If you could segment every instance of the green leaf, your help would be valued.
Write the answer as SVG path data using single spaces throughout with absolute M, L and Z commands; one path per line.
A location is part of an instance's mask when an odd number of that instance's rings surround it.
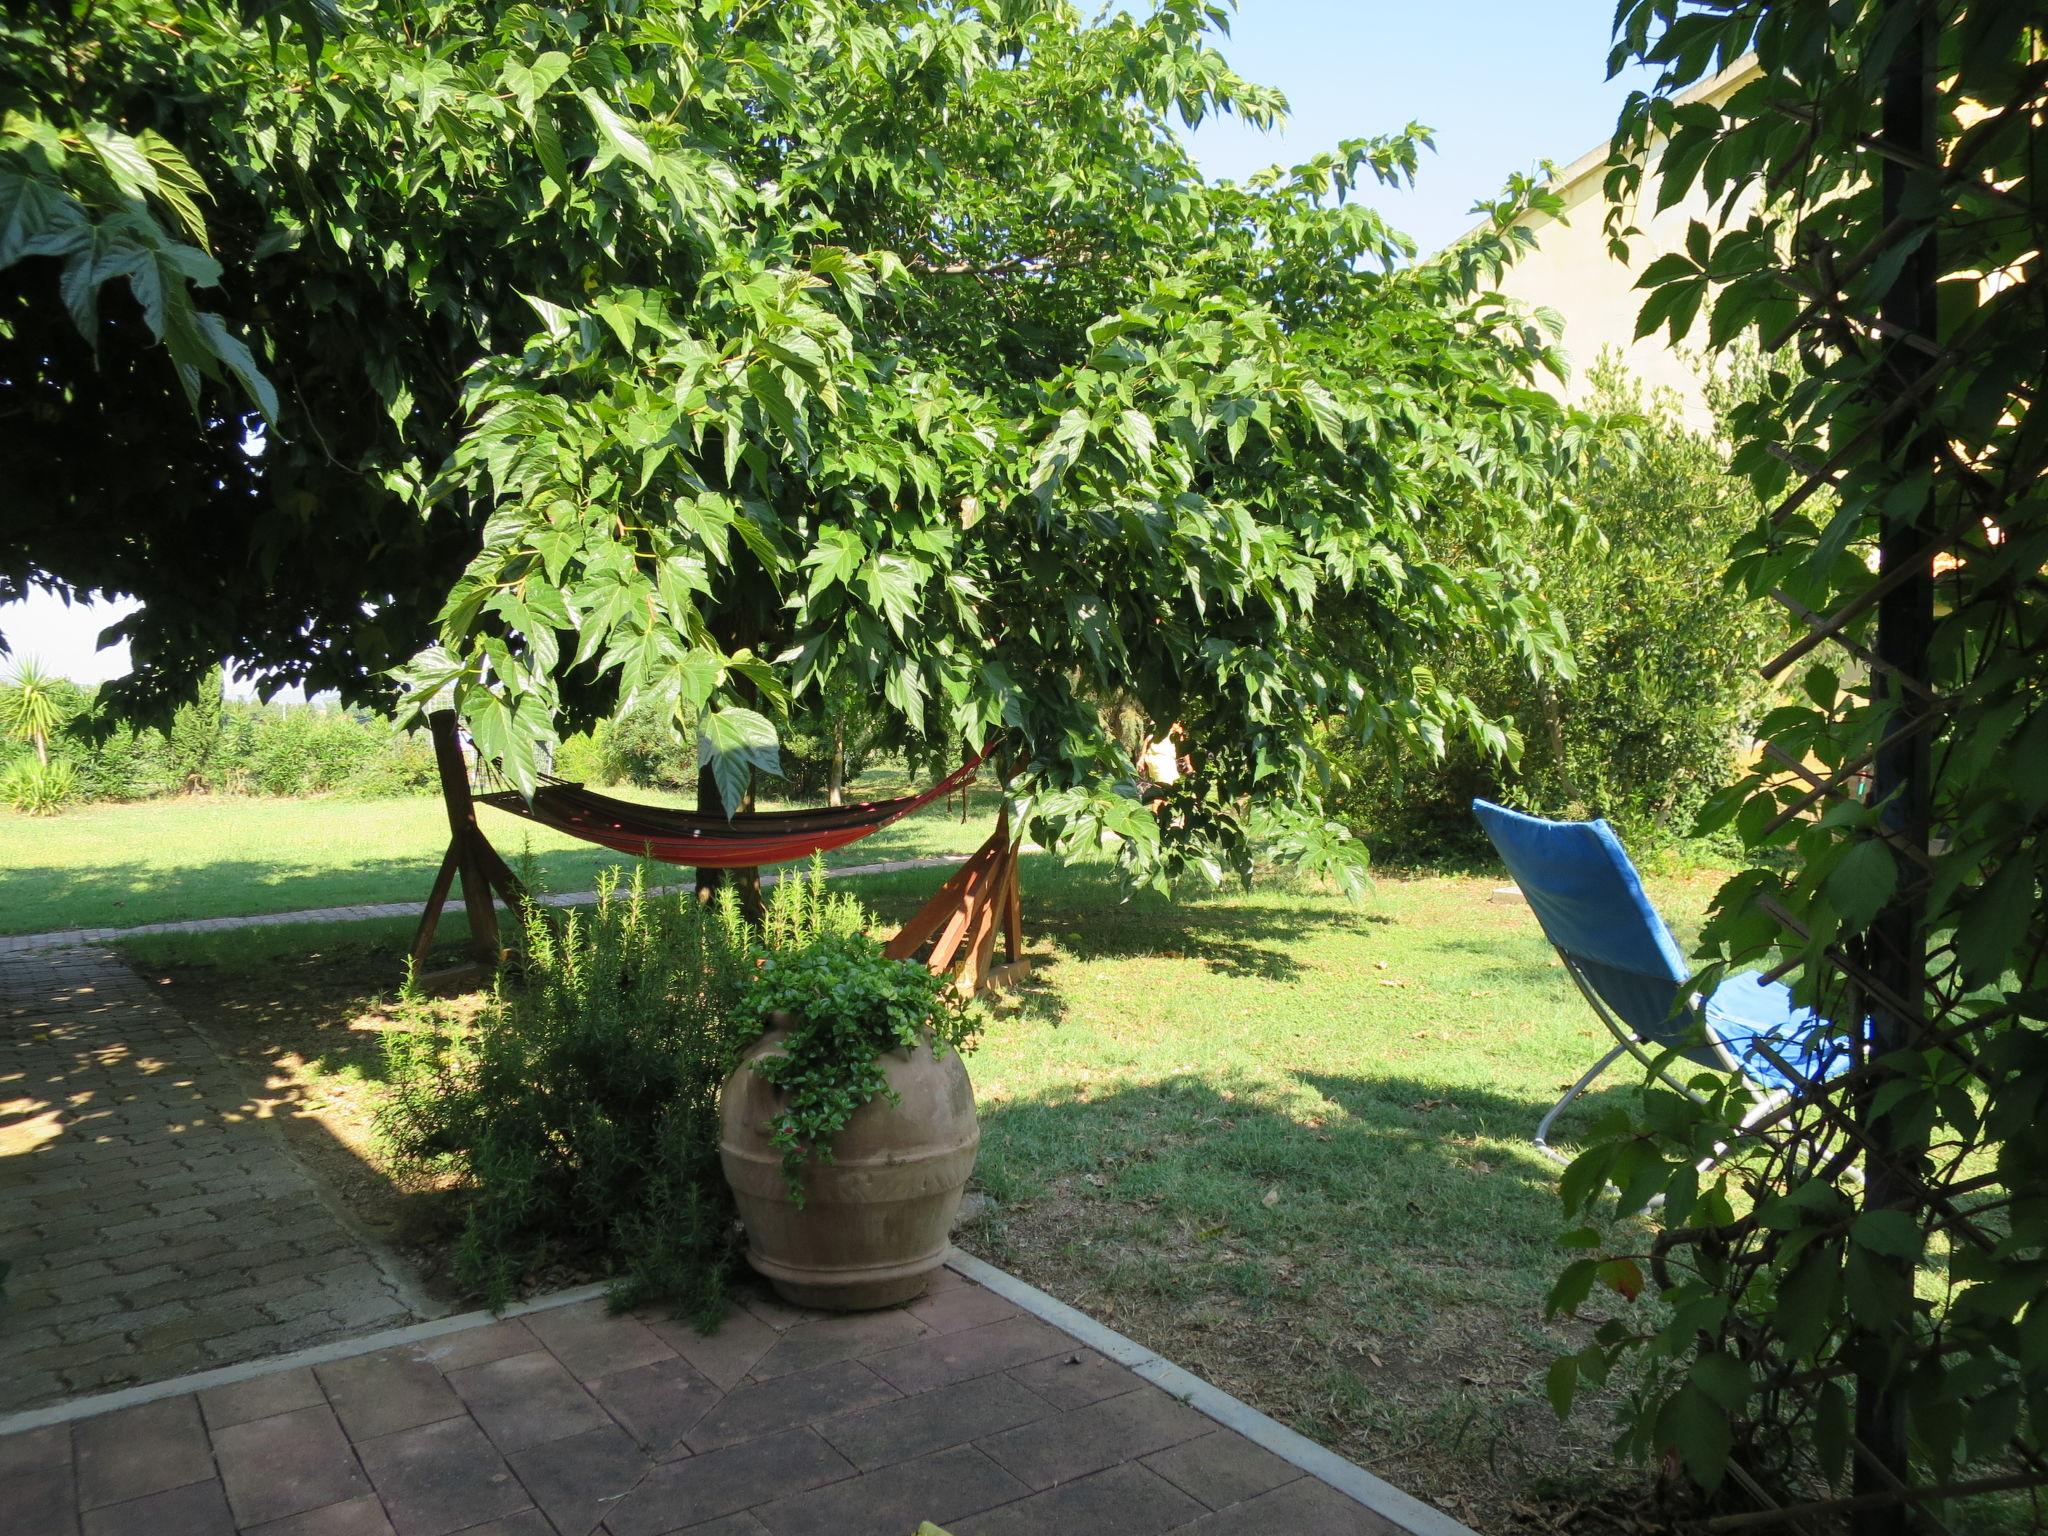
M 2030 922 L 2038 915 L 2032 859 L 2023 850 L 2010 855 L 1963 909 L 1962 920 L 1957 924 L 1956 944 L 1965 982 L 1972 988 L 1994 986 L 2016 962 L 2018 951 L 2025 942 Z
M 1879 837 L 1861 837 L 1828 875 L 1826 892 L 1847 930 L 1857 932 L 1866 928 L 1892 896 L 1897 880 L 1897 866 L 1891 851 Z
M 1921 1251 L 1922 1241 L 1918 1225 L 1909 1212 L 1895 1209 L 1879 1209 L 1862 1212 L 1850 1227 L 1851 1240 L 1861 1247 L 1886 1256 L 1905 1259 L 1917 1259 Z
M 757 712 L 744 708 L 730 707 L 700 716 L 697 761 L 699 770 L 710 766 L 728 818 L 735 814 L 744 798 L 755 770 L 774 776 L 781 774 L 776 731 L 771 721 Z
M 808 595 L 815 598 L 835 583 L 849 585 L 867 557 L 867 547 L 858 536 L 843 528 L 827 528 L 820 533 L 818 543 L 805 558 L 804 564 L 813 570 Z
M 921 574 L 916 566 L 902 556 L 891 553 L 879 553 L 869 562 L 863 577 L 871 605 L 885 618 L 899 639 L 904 637 L 915 613 Z
M 724 658 L 715 651 L 700 649 L 688 652 L 675 666 L 680 699 L 694 712 L 702 709 L 725 679 L 726 669 Z
M 546 110 L 538 110 L 531 121 L 535 153 L 547 177 L 557 189 L 566 190 L 570 183 L 566 157 L 557 127 L 550 112 Z
M 1589 1297 L 1599 1268 L 1599 1261 L 1594 1259 L 1577 1260 L 1566 1266 L 1554 1283 L 1546 1301 L 1546 1317 L 1575 1314 Z
M 1696 1385 L 1690 1382 L 1666 1400 L 1656 1418 L 1655 1436 L 1659 1449 L 1676 1450 L 1693 1479 L 1710 1491 L 1723 1479 L 1734 1438 L 1727 1411 Z
M 571 62 L 566 54 L 551 50 L 538 55 L 530 66 L 516 59 L 507 62 L 501 75 L 501 83 L 513 92 L 522 118 L 530 123 L 534 121 L 536 104 L 541 97 L 568 72 Z
M 584 89 L 576 93 L 584 103 L 598 132 L 601 147 L 590 168 L 593 172 L 601 169 L 615 158 L 623 158 L 650 176 L 655 174 L 654 157 L 646 142 L 592 90 Z
M 1550 1364 L 1545 1377 L 1546 1395 L 1560 1422 L 1569 1416 L 1577 1391 L 1579 1380 L 1579 1364 L 1577 1354 L 1562 1356 Z
M 193 315 L 193 322 L 214 355 L 238 381 L 269 423 L 276 424 L 279 416 L 279 402 L 274 388 L 258 366 L 248 345 L 228 331 L 223 321 L 216 315 L 200 312 Z
M 1749 1370 L 1733 1356 L 1719 1351 L 1706 1351 L 1695 1357 L 1688 1380 L 1728 1414 L 1737 1415 L 1743 1411 L 1752 1389 L 1752 1380 Z

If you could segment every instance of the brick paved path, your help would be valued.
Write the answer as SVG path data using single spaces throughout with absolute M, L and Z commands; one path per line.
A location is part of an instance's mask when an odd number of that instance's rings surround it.
M 906 1309 L 826 1320 L 753 1297 L 709 1338 L 657 1315 L 608 1317 L 601 1300 L 540 1311 L 333 1363 L 285 1371 L 0 1439 L 0 1507 L 26 1531 L 104 1536 L 447 1536 L 588 1536 L 600 1527 L 611 1536 L 904 1536 L 929 1519 L 958 1536 L 1380 1536 L 1399 1527 L 959 1275 L 943 1270 L 931 1294 Z
M 215 932 L 284 925 L 420 916 L 422 900 L 202 919 L 177 920 L 120 927 L 81 928 L 0 936 L 0 958 L 15 954 L 99 943 L 125 936 L 161 934 Z M 830 868 L 827 876 L 836 878 L 951 866 L 965 862 L 966 855 L 943 855 Z M 594 905 L 596 891 L 541 895 L 541 903 L 557 907 Z M 448 899 L 443 911 L 453 913 L 466 910 L 461 897 Z M 762 877 L 763 888 L 772 885 L 779 876 L 771 872 Z M 679 890 L 681 886 L 656 887 L 657 894 Z M 1042 851 L 1027 843 L 1025 852 Z
M 197 1032 L 108 951 L 75 949 L 0 957 L 0 1256 L 13 1266 L 0 1296 L 0 1412 L 125 1383 L 154 1381 L 416 1319 L 426 1313 L 399 1270 L 348 1226 L 289 1152 L 279 1127 L 250 1113 L 238 1076 Z

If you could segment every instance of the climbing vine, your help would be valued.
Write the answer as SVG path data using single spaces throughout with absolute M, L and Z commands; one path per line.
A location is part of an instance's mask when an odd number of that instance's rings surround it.
M 1701 949 L 1703 989 L 1729 969 L 1768 968 L 1833 1024 L 1851 1064 L 1737 1131 L 1749 1097 L 1709 1076 L 1601 1125 L 1563 1184 L 1572 1211 L 1663 1202 L 1646 1252 L 1604 1252 L 1591 1224 L 1566 1239 L 1590 1251 L 1566 1270 L 1552 1301 L 1571 1309 L 1602 1282 L 1630 1297 L 1646 1279 L 1666 1304 L 1654 1319 L 1627 1303 L 1550 1378 L 1556 1403 L 1633 1358 L 1623 1444 L 1672 1459 L 1732 1502 L 1707 1528 L 1748 1529 L 1847 1514 L 1857 1530 L 1941 1529 L 2005 1512 L 2040 1524 L 2048 1389 L 2048 925 L 2041 900 L 2048 789 L 2047 421 L 2037 413 L 2048 354 L 2048 191 L 2042 186 L 2048 78 L 2038 6 L 1982 0 L 1816 3 L 1623 0 L 1613 63 L 1647 62 L 1660 77 L 1624 109 L 1608 178 L 1611 241 L 1627 254 L 1645 215 L 1700 193 L 1715 211 L 1643 271 L 1642 332 L 1794 352 L 1735 418 L 1736 464 L 1769 509 L 1732 554 L 1731 587 L 1773 599 L 1788 619 L 1787 645 L 1763 670 L 1787 696 L 1764 721 L 1755 771 L 1707 805 L 1703 823 L 1738 830 L 1751 864 L 1720 891 Z M 1719 92 L 1692 89 L 1754 52 Z

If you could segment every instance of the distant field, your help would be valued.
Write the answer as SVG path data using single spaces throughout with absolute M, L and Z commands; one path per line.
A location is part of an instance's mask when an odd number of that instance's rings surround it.
M 130 804 L 87 806 L 44 820 L 0 813 L 0 935 L 424 899 L 447 843 L 447 826 L 441 801 L 431 797 L 370 801 L 202 796 Z M 992 787 L 975 789 L 965 824 L 959 818 L 959 801 L 941 802 L 829 857 L 839 865 L 970 852 L 988 836 L 998 800 Z M 494 844 L 514 864 L 531 855 L 544 888 L 558 892 L 587 889 L 600 868 L 631 861 L 485 807 L 479 813 Z M 870 797 L 902 793 L 909 787 L 900 770 L 864 775 L 852 791 Z M 621 796 L 674 805 L 679 798 L 627 788 Z

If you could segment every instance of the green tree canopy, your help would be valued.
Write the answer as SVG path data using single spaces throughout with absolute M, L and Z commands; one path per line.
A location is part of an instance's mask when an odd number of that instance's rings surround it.
M 41 450 L 11 411 L 0 471 L 23 469 L 34 515 L 0 550 L 7 578 L 142 596 L 128 630 L 150 688 L 176 694 L 224 651 L 269 685 L 295 680 L 373 697 L 395 661 L 408 706 L 451 703 L 518 784 L 565 725 L 648 699 L 695 719 L 729 805 L 773 752 L 774 720 L 792 700 L 849 678 L 936 755 L 1004 733 L 1039 811 L 1073 840 L 1120 839 L 1135 872 L 1249 864 L 1248 808 L 1315 811 L 1314 724 L 1339 713 L 1358 731 L 1501 738 L 1475 707 L 1439 686 L 1425 662 L 1444 633 L 1471 631 L 1542 667 L 1561 644 L 1496 526 L 1549 511 L 1578 433 L 1538 384 L 1551 339 L 1488 290 L 1535 189 L 1517 188 L 1481 237 L 1426 262 L 1353 193 L 1412 176 L 1427 134 L 1415 127 L 1233 185 L 1205 185 L 1174 128 L 1222 111 L 1271 122 L 1281 99 L 1236 77 L 1213 47 L 1227 10 L 1194 0 L 1088 21 L 1066 0 L 652 0 L 569 9 L 479 1 L 368 5 L 309 41 L 217 5 L 108 0 L 0 88 L 57 123 L 107 122 L 181 146 L 210 192 L 226 325 L 247 331 L 278 401 L 260 453 L 245 452 L 244 397 L 210 386 L 198 416 L 142 399 L 164 366 L 126 313 L 79 332 L 31 261 L 7 274 L 0 378 L 40 406 Z M 1199 767 L 1166 819 L 1113 792 L 1130 767 L 1095 710 L 1113 688 L 1186 727 Z M 1448 564 L 1436 534 L 1455 523 L 1479 558 Z

